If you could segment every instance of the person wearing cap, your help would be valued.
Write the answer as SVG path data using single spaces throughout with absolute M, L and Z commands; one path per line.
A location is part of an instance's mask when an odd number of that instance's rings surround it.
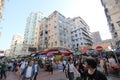
M 106 76 L 101 72 L 97 70 L 97 63 L 94 58 L 88 58 L 85 60 L 85 64 L 87 68 L 87 69 L 88 70 L 84 71 L 83 76 L 83 80 L 107 80 Z

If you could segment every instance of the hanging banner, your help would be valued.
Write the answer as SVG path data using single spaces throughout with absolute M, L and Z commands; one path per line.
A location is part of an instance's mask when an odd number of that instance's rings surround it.
M 60 60 L 62 57 L 62 55 L 55 55 L 55 58 L 56 60 Z

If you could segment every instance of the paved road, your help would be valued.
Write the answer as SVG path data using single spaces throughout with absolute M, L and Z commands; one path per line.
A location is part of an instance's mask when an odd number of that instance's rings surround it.
M 36 80 L 67 80 L 64 73 L 62 71 L 58 70 L 54 71 L 53 75 L 49 74 L 49 73 L 44 71 L 44 70 L 41 69 L 39 75 L 38 74 L 38 79 Z M 8 76 L 6 80 L 19 80 L 21 79 L 18 79 L 17 74 L 13 72 L 8 72 L 7 74 Z M 108 76 L 108 80 L 120 80 L 120 78 L 116 78 L 111 76 Z
M 47 73 L 49 72 L 43 71 L 45 70 L 40 70 L 40 72 L 37 78 L 37 80 L 67 80 L 64 73 L 63 72 L 59 70 L 55 70 L 53 74 L 54 75 Z M 14 72 L 8 72 L 7 75 L 8 75 L 6 80 L 21 80 L 19 79 L 18 78 L 18 77 L 16 73 Z

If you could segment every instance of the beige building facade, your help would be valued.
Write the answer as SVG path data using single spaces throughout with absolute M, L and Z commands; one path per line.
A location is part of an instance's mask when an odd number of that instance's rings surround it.
M 10 51 L 11 49 L 10 54 L 11 56 L 15 57 L 15 56 L 23 54 L 23 40 L 24 38 L 22 34 L 16 34 L 15 36 L 14 34 L 12 41 L 11 47 Z
M 11 56 L 10 51 L 12 50 L 8 49 L 4 51 L 6 52 L 4 53 L 6 57 L 11 57 L 12 55 Z
M 5 0 L 0 0 L 0 22 L 2 19 L 3 12 Z
M 112 38 L 115 39 L 116 39 L 116 45 L 120 47 L 120 0 L 101 0 L 102 4 L 104 7 L 105 12 L 109 26 L 111 34 L 112 34 Z
M 44 18 L 39 25 L 37 25 L 36 31 L 37 29 L 36 35 L 39 37 L 36 37 L 36 47 L 37 45 L 39 49 L 43 50 L 49 48 L 59 47 L 71 49 L 72 45 L 71 47 L 71 32 L 70 28 L 71 30 L 70 26 L 71 27 L 69 22 L 63 15 L 56 11 L 54 11 L 50 16 L 49 14 L 48 18 Z
M 45 19 L 42 19 L 41 23 L 38 24 L 36 28 L 35 42 L 35 45 L 38 50 L 43 50 L 48 47 L 47 43 L 48 45 L 48 36 L 47 23 L 47 18 L 43 18 Z

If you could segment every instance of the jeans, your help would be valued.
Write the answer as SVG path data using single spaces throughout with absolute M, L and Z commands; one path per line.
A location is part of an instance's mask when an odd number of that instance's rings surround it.
M 75 73 L 71 72 L 69 74 L 69 80 L 74 80 L 74 74 Z
M 6 79 L 6 71 L 2 70 L 1 71 L 1 80 L 3 77 L 3 75 Z
M 37 78 L 38 72 L 36 72 L 33 80 L 37 80 Z

